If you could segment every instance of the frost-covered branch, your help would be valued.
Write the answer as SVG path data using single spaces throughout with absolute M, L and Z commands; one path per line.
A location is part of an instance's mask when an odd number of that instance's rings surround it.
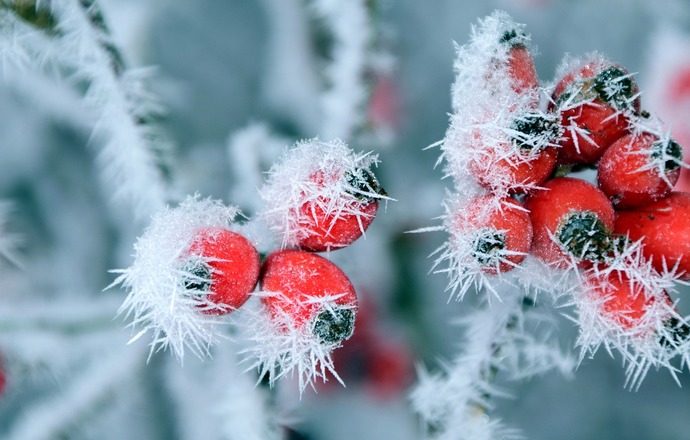
M 142 366 L 143 353 L 142 349 L 132 349 L 128 348 L 115 351 L 100 357 L 93 357 L 81 374 L 73 376 L 72 382 L 58 393 L 48 397 L 26 409 L 16 420 L 10 432 L 6 438 L 10 440 L 47 440 L 69 436 L 72 429 L 100 408 L 107 401 L 114 398 L 123 383 L 134 375 L 136 369 Z
M 33 27 L 35 20 L 27 21 L 25 16 L 14 13 L 7 9 L 2 11 L 3 30 L 0 45 L 4 70 L 20 68 L 42 70 L 46 67 L 51 66 L 74 83 L 83 81 L 86 85 L 85 104 L 93 115 L 94 135 L 101 146 L 98 159 L 105 183 L 111 186 L 114 196 L 132 205 L 139 216 L 146 216 L 164 206 L 167 196 L 160 165 L 160 156 L 167 147 L 151 123 L 151 119 L 162 110 L 142 84 L 150 72 L 145 70 L 126 70 L 121 54 L 112 40 L 104 19 L 95 1 L 57 0 L 50 3 L 49 13 L 40 8 L 36 10 L 50 18 L 38 22 L 50 24 Z
M 466 329 L 461 353 L 451 363 L 443 365 L 441 372 L 433 373 L 419 369 L 419 382 L 411 396 L 413 406 L 427 424 L 427 439 L 484 439 L 519 438 L 517 431 L 506 428 L 499 421 L 488 417 L 488 413 L 493 407 L 493 399 L 507 395 L 495 386 L 495 378 L 500 373 L 512 379 L 523 379 L 555 369 L 569 375 L 575 364 L 574 360 L 560 351 L 553 341 L 546 325 L 545 333 L 538 337 L 532 334 L 536 323 L 548 323 L 549 318 L 531 299 L 512 287 L 508 282 L 496 287 L 503 301 L 490 303 L 483 301 L 483 307 L 464 317 L 461 322 Z
M 314 0 L 313 6 L 318 17 L 323 19 L 332 35 L 332 61 L 326 66 L 325 73 L 327 86 L 321 97 L 323 120 L 320 135 L 327 139 L 339 138 L 348 140 L 363 123 L 363 108 L 368 96 L 365 74 L 369 60 L 368 50 L 372 43 L 373 34 L 365 0 L 356 0 L 345 2 L 330 0 Z

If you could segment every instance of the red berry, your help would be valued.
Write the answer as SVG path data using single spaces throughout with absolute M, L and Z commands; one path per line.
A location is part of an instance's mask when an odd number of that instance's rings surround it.
M 643 240 L 642 252 L 646 259 L 651 259 L 653 265 L 657 271 L 662 272 L 665 267 L 671 270 L 676 264 L 683 280 L 690 280 L 690 193 L 671 192 L 667 197 L 656 202 L 633 210 L 619 212 L 615 224 L 615 232 L 621 234 L 628 234 L 631 240 Z
M 559 135 L 559 128 L 555 119 L 551 116 L 536 112 L 525 114 L 515 119 L 507 131 L 512 134 L 503 144 L 496 146 L 484 143 L 480 136 L 476 137 L 476 149 L 479 150 L 470 161 L 468 166 L 470 171 L 480 185 L 491 190 L 507 189 L 510 193 L 523 193 L 543 183 L 552 172 L 556 164 L 557 152 L 553 146 Z
M 453 235 L 471 239 L 471 255 L 482 267 L 482 271 L 493 274 L 506 272 L 511 270 L 523 261 L 529 250 L 532 238 L 532 225 L 528 214 L 519 202 L 508 197 L 501 198 L 498 203 L 492 194 L 475 198 L 460 212 L 455 216 L 452 228 Z
M 239 234 L 222 228 L 208 228 L 200 231 L 189 249 L 183 269 L 190 275 L 185 281 L 185 287 L 191 291 L 209 292 L 203 297 L 220 307 L 203 309 L 205 313 L 214 314 L 221 314 L 228 313 L 242 306 L 247 300 L 257 284 L 260 267 L 260 260 L 258 252 L 246 238 Z
M 539 88 L 539 82 L 533 58 L 528 49 L 523 45 L 518 44 L 512 47 L 509 52 L 508 65 L 510 76 L 513 81 L 513 89 L 517 92 L 521 92 L 535 90 Z
M 295 328 L 308 330 L 317 336 L 322 343 L 337 344 L 351 336 L 354 329 L 355 312 L 357 301 L 355 290 L 348 278 L 335 264 L 316 254 L 299 250 L 284 250 L 270 254 L 262 266 L 261 287 L 263 291 L 275 294 L 262 297 L 262 301 L 273 318 L 278 322 L 284 321 L 283 317 L 289 317 L 290 324 Z
M 567 265 L 567 260 L 573 258 L 577 261 L 599 261 L 609 252 L 611 246 L 610 231 L 614 225 L 615 214 L 612 206 L 606 195 L 593 185 L 583 180 L 565 177 L 550 180 L 543 185 L 544 189 L 529 195 L 525 202 L 525 207 L 529 210 L 534 232 L 531 253 L 545 262 L 563 267 Z
M 639 112 L 638 87 L 629 73 L 623 68 L 600 57 L 593 57 L 570 71 L 557 84 L 553 93 L 553 100 L 558 107 L 561 114 L 561 124 L 565 130 L 560 143 L 559 164 L 594 164 L 611 144 L 627 132 L 629 123 L 628 115 Z
M 597 177 L 600 189 L 611 198 L 613 205 L 617 208 L 631 208 L 651 203 L 664 197 L 671 191 L 679 176 L 682 157 L 682 149 L 677 143 L 671 140 L 663 140 L 651 133 L 631 134 L 624 136 L 610 146 L 599 161 Z
M 647 313 L 658 298 L 648 295 L 643 285 L 631 281 L 625 273 L 617 271 L 613 271 L 606 275 L 588 275 L 587 280 L 587 293 L 597 299 L 603 299 L 603 310 L 607 318 L 613 321 L 624 329 L 639 327 L 644 321 Z M 665 291 L 662 298 L 672 307 L 672 301 Z M 653 325 L 653 321 L 648 324 Z
M 518 93 L 533 91 L 539 89 L 539 81 L 532 56 L 525 44 L 529 38 L 525 34 L 517 30 L 512 30 L 504 33 L 499 42 L 509 45 L 507 61 L 509 75 L 512 81 L 513 90 Z
M 6 385 L 6 373 L 4 367 L 0 361 L 0 396 L 4 393 Z
M 331 200 L 322 197 L 304 202 L 299 209 L 299 223 L 300 233 L 297 244 L 300 248 L 315 252 L 329 251 L 348 246 L 360 237 L 373 221 L 376 215 L 378 207 L 378 200 L 373 196 L 385 194 L 372 172 L 363 168 L 346 173 L 345 177 L 352 192 L 353 200 L 341 208 L 335 207 Z M 331 176 L 327 179 L 321 171 L 312 175 L 311 180 L 320 185 L 326 185 L 338 180 L 341 176 Z

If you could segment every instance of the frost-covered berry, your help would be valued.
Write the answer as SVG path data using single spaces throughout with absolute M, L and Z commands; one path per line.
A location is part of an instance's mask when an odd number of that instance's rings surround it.
M 469 241 L 469 257 L 479 264 L 483 272 L 493 274 L 506 272 L 515 268 L 525 257 L 529 250 L 532 238 L 532 225 L 528 214 L 517 200 L 506 197 L 498 199 L 491 195 L 476 197 L 461 211 L 454 214 L 450 227 L 451 239 L 459 249 L 465 246 L 464 241 Z
M 331 353 L 353 334 L 357 305 L 357 299 L 354 287 L 342 270 L 329 260 L 311 252 L 289 249 L 271 253 L 263 264 L 260 278 L 262 310 L 247 323 L 246 330 L 253 344 L 245 350 L 246 357 L 259 371 L 261 376 L 266 375 L 270 383 L 296 370 L 301 392 L 309 385 L 314 386 L 315 379 L 320 378 L 326 381 L 329 373 L 342 383 L 334 368 Z
M 568 60 L 559 69 L 561 78 L 555 87 L 552 98 L 561 116 L 561 124 L 565 130 L 560 143 L 559 164 L 594 164 L 611 144 L 627 132 L 631 115 L 639 113 L 639 90 L 631 74 L 622 67 L 595 53 L 582 60 Z
M 581 179 L 563 177 L 550 180 L 543 185 L 544 189 L 529 195 L 525 201 L 525 207 L 529 210 L 534 232 L 534 237 L 530 252 L 544 262 L 562 267 L 575 263 L 579 265 L 584 261 L 601 261 L 610 253 L 612 244 L 610 233 L 614 225 L 615 214 L 612 206 L 606 195 L 593 185 Z
M 669 138 L 663 139 L 652 133 L 632 133 L 624 136 L 612 144 L 603 155 L 598 163 L 597 179 L 599 187 L 606 195 L 610 197 L 614 207 L 624 209 L 637 207 L 654 202 L 664 197 L 671 191 L 679 176 L 682 159 L 682 149 L 679 144 Z
M 371 169 L 377 162 L 376 156 L 368 154 L 356 154 L 342 141 L 322 142 L 317 139 L 299 142 L 285 153 L 281 160 L 272 167 L 266 184 L 260 192 L 266 206 L 261 214 L 269 225 L 281 238 L 283 247 L 293 246 L 316 252 L 338 249 L 346 246 L 362 236 L 375 217 L 380 199 L 388 199 Z
M 297 242 L 297 246 L 303 249 L 316 252 L 338 249 L 347 246 L 359 238 L 374 220 L 379 206 L 378 197 L 385 194 L 373 173 L 369 169 L 359 168 L 345 172 L 345 177 L 347 185 L 346 192 L 355 198 L 360 206 L 357 213 L 340 212 L 327 209 L 333 202 L 324 197 L 305 201 L 299 209 L 299 226 L 302 233 Z M 335 186 L 339 184 L 340 175 L 325 177 L 321 172 L 311 177 L 317 184 Z M 376 193 L 376 197 L 367 194 Z
M 602 304 L 602 310 L 603 318 L 620 327 L 624 330 L 634 329 L 638 332 L 647 332 L 653 329 L 657 320 L 665 321 L 671 318 L 667 310 L 672 310 L 673 305 L 668 294 L 664 291 L 658 296 L 654 296 L 643 284 L 632 280 L 623 271 L 613 271 L 602 274 L 591 273 L 587 275 L 586 285 L 586 293 Z M 659 307 L 653 304 L 661 298 L 665 303 L 665 307 Z M 661 310 L 662 316 L 650 316 L 649 313 L 659 313 Z
M 260 265 L 259 254 L 252 244 L 243 236 L 235 232 L 216 227 L 204 229 L 198 232 L 189 250 L 188 254 L 184 256 L 182 265 L 183 271 L 187 274 L 183 281 L 185 289 L 214 304 L 213 308 L 204 308 L 205 313 L 218 314 L 228 313 L 240 307 L 246 302 L 258 281 Z
M 523 193 L 538 186 L 548 178 L 555 166 L 558 153 L 554 147 L 560 133 L 558 122 L 554 116 L 535 111 L 516 116 L 502 131 L 502 139 L 488 138 L 482 135 L 483 129 L 479 129 L 469 153 L 469 170 L 479 184 L 488 189 L 500 192 L 506 190 L 512 193 Z
M 617 212 L 614 232 L 621 234 L 627 234 L 632 241 L 643 240 L 642 252 L 646 259 L 650 259 L 656 270 L 662 273 L 669 271 L 674 271 L 684 280 L 690 280 L 690 194 L 681 192 L 671 192 L 668 196 L 656 202 L 635 209 Z
M 434 270 L 439 273 L 446 273 L 449 278 L 448 290 L 457 300 L 461 300 L 470 288 L 487 286 L 490 290 L 493 277 L 515 269 L 525 258 L 529 250 L 532 239 L 532 226 L 527 212 L 517 200 L 490 194 L 467 199 L 455 196 L 446 203 L 446 212 L 443 226 L 432 228 L 428 230 L 443 230 L 449 234 L 445 243 L 434 252 L 435 257 Z
M 339 344 L 350 337 L 354 330 L 354 323 L 357 300 L 355 290 L 348 278 L 335 264 L 320 256 L 309 252 L 294 250 L 283 250 L 270 255 L 264 263 L 261 278 L 261 291 L 273 293 L 262 297 L 262 301 L 273 318 L 280 320 L 289 318 L 291 327 L 305 330 L 313 334 L 324 344 Z
M 507 65 L 510 79 L 511 79 L 513 90 L 519 93 L 534 91 L 539 88 L 539 82 L 533 58 L 527 46 L 529 38 L 517 25 L 515 28 L 509 29 L 504 32 L 499 40 L 500 43 L 508 48 L 507 53 Z
M 227 228 L 239 229 L 239 225 L 232 225 L 239 213 L 236 208 L 224 206 L 221 202 L 194 196 L 188 198 L 177 207 L 166 209 L 154 215 L 150 224 L 134 245 L 134 260 L 128 269 L 113 271 L 121 274 L 111 286 L 120 284 L 129 292 L 118 313 L 132 317 L 134 325 L 144 327 L 132 340 L 138 339 L 149 331 L 153 333 L 152 351 L 160 346 L 169 347 L 179 358 L 183 358 L 185 346 L 201 357 L 208 355 L 209 348 L 220 336 L 216 325 L 220 323 L 217 315 L 229 312 L 243 303 L 256 284 L 258 257 L 252 245 L 239 234 Z

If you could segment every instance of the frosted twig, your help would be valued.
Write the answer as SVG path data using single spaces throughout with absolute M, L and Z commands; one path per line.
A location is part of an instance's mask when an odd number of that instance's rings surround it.
M 33 28 L 5 12 L 0 19 L 9 24 L 9 33 L 4 35 L 0 52 L 3 58 L 3 65 L 10 63 L 14 68 L 41 69 L 47 64 L 65 67 L 74 82 L 83 81 L 88 85 L 84 100 L 94 117 L 94 135 L 102 145 L 98 159 L 105 183 L 111 185 L 114 196 L 131 204 L 138 215 L 145 217 L 165 206 L 167 194 L 157 156 L 165 149 L 165 144 L 150 123 L 152 117 L 162 111 L 143 86 L 143 79 L 151 73 L 144 70 L 126 70 L 122 56 L 112 40 L 103 17 L 94 0 L 56 0 L 51 2 L 49 16 L 54 22 L 47 31 Z
M 81 374 L 74 375 L 70 384 L 59 392 L 25 409 L 23 413 L 18 416 L 7 437 L 8 440 L 49 440 L 57 438 L 69 437 L 71 427 L 78 426 L 86 418 L 90 416 L 118 391 L 123 383 L 134 375 L 134 370 L 142 366 L 143 350 L 139 349 L 120 348 L 109 354 L 98 357 L 92 357 L 91 362 Z
M 349 141 L 363 122 L 363 107 L 368 96 L 365 77 L 368 60 L 368 51 L 373 37 L 365 0 L 353 0 L 346 2 L 334 0 L 313 0 L 313 6 L 316 14 L 326 22 L 333 37 L 332 61 L 326 66 L 325 73 L 327 86 L 321 97 L 323 119 L 320 135 L 326 139 L 341 138 Z

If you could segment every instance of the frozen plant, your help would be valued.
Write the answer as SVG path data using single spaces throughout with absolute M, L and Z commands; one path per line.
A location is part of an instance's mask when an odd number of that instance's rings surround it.
M 499 371 L 520 379 L 557 366 L 567 374 L 570 364 L 551 340 L 536 345 L 524 324 L 530 314 L 546 319 L 549 303 L 576 310 L 570 317 L 579 329 L 580 361 L 604 346 L 608 352 L 618 351 L 626 368 L 627 386 L 636 390 L 650 369 L 666 368 L 673 376 L 689 363 L 690 349 L 688 318 L 680 315 L 670 295 L 678 283 L 688 279 L 687 224 L 688 194 L 671 192 L 682 163 L 681 148 L 661 130 L 654 117 L 640 109 L 639 91 L 632 74 L 597 52 L 581 58 L 567 57 L 558 70 L 559 80 L 552 86 L 541 88 L 529 50 L 530 36 L 505 12 L 497 11 L 473 25 L 470 41 L 457 49 L 456 75 L 451 92 L 453 111 L 445 138 L 438 143 L 446 175 L 453 179 L 454 191 L 448 193 L 442 225 L 418 231 L 447 231 L 448 239 L 435 253 L 434 272 L 447 274 L 450 297 L 462 301 L 469 289 L 476 288 L 484 307 L 466 317 L 469 328 L 462 355 L 444 368 L 444 374 L 424 374 L 412 397 L 413 404 L 429 425 L 428 438 L 509 438 L 498 423 L 485 418 L 493 395 L 501 395 L 492 384 Z M 595 184 L 567 175 L 571 170 L 600 163 Z M 440 400 L 435 390 L 439 389 L 454 389 Z M 524 356 L 531 360 L 525 364 L 510 362 Z M 471 331 L 488 322 L 496 327 Z

